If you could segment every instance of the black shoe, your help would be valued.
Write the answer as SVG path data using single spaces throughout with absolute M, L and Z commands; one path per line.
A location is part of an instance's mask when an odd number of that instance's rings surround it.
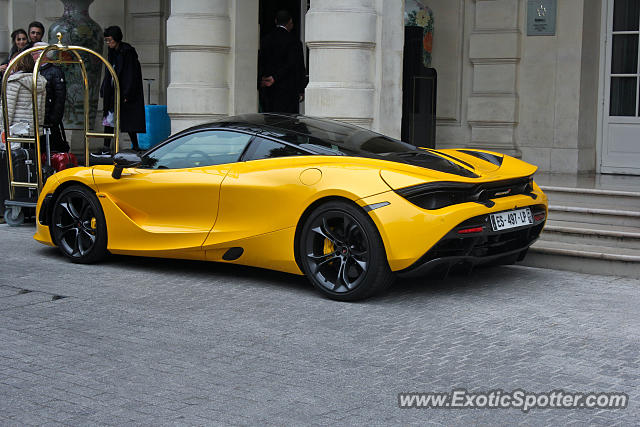
M 94 156 L 110 156 L 111 154 L 111 150 L 109 149 L 104 148 L 95 152 L 91 153 Z

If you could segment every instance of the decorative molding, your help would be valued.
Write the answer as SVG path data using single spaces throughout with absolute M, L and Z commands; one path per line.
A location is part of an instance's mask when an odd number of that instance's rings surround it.
M 436 125 L 439 126 L 460 126 L 460 120 L 454 117 L 440 117 L 436 116 Z
M 169 43 L 167 47 L 170 53 L 187 52 L 204 52 L 215 53 L 226 54 L 230 53 L 231 47 L 229 46 L 209 46 L 187 45 L 171 45 Z
M 376 42 L 359 42 L 337 41 L 311 41 L 306 43 L 309 49 L 354 49 L 371 50 L 375 50 L 376 46 Z
M 471 37 L 475 34 L 522 34 L 521 30 L 517 27 L 511 27 L 509 28 L 474 28 L 471 33 Z
M 330 116 L 324 117 L 329 119 L 343 122 L 363 127 L 370 127 L 373 123 L 373 118 L 355 117 L 344 117 Z
M 133 17 L 155 17 L 160 18 L 164 17 L 164 13 L 160 12 L 132 12 L 128 14 Z
M 170 17 L 182 18 L 186 19 L 219 20 L 230 20 L 230 15 L 217 14 L 195 13 L 171 13 Z
M 458 0 L 458 18 L 459 26 L 461 30 L 459 34 L 458 45 L 458 54 L 460 59 L 457 65 L 458 76 L 457 91 L 456 95 L 457 99 L 456 117 L 452 118 L 448 117 L 438 117 L 436 112 L 436 128 L 438 124 L 449 126 L 461 126 L 463 122 L 463 103 L 465 83 L 464 69 L 465 63 L 464 59 L 465 55 L 466 31 L 466 24 L 465 20 L 466 16 L 465 9 L 465 0 Z M 436 141 L 437 139 L 437 128 L 436 130 Z
M 510 97 L 514 98 L 518 98 L 518 95 L 516 91 L 473 91 L 470 98 L 481 97 L 485 97 L 506 98 Z
M 334 8 L 336 7 L 330 8 L 326 8 L 311 7 L 307 13 L 307 14 L 312 13 L 310 14 L 319 13 L 354 13 L 371 14 L 378 15 L 374 7 L 366 8 Z
M 469 60 L 474 65 L 491 65 L 514 64 L 519 64 L 521 60 L 521 57 L 505 58 L 485 58 L 487 57 L 482 58 L 470 57 Z
M 170 83 L 169 88 L 174 89 L 191 89 L 195 88 L 208 89 L 229 89 L 228 84 L 218 85 L 203 83 L 187 83 L 178 82 L 174 83 Z
M 170 117 L 174 119 L 195 119 L 199 120 L 204 119 L 203 121 L 209 119 L 218 119 L 228 117 L 228 114 L 199 114 L 179 113 L 169 113 Z
M 375 86 L 373 83 L 357 82 L 346 82 L 342 81 L 338 82 L 330 82 L 314 81 L 316 82 L 311 82 L 307 85 L 307 89 L 311 88 L 318 89 L 328 89 L 326 88 L 335 89 L 335 88 L 342 89 L 370 90 L 375 90 Z
M 468 124 L 473 127 L 480 128 L 515 128 L 518 122 L 504 122 L 482 121 L 468 121 Z

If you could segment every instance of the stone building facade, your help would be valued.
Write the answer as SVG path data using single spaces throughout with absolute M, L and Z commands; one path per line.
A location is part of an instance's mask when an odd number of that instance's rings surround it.
M 640 140 L 638 42 L 637 0 L 555 0 L 555 33 L 551 35 L 528 35 L 529 0 L 422 0 L 434 12 L 433 63 L 438 75 L 436 148 L 460 146 L 483 148 L 514 154 L 539 166 L 542 171 L 569 173 L 615 173 L 640 174 Z M 268 0 L 94 0 L 89 13 L 102 27 L 115 24 L 124 28 L 125 40 L 133 44 L 140 54 L 144 77 L 154 79 L 151 96 L 153 103 L 167 103 L 174 131 L 227 115 L 258 111 L 256 77 L 260 14 Z M 401 132 L 404 29 L 404 2 L 400 0 L 301 0 L 295 22 L 302 28 L 301 37 L 308 50 L 309 83 L 303 108 L 306 114 L 334 118 L 399 137 Z M 47 26 L 63 11 L 59 0 L 0 0 L 0 50 L 8 50 L 10 31 L 38 18 Z

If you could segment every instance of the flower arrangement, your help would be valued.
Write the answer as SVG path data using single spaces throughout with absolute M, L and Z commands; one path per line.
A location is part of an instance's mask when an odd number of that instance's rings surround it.
M 432 58 L 433 37 L 434 19 L 432 10 L 420 0 L 406 0 L 405 5 L 405 26 L 417 26 L 423 28 L 423 63 L 425 67 L 430 67 Z

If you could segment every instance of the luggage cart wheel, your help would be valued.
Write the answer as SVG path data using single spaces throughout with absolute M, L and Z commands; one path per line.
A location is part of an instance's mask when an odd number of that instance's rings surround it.
M 18 226 L 24 224 L 24 212 L 20 206 L 10 206 L 5 208 L 4 214 L 4 218 L 7 224 L 11 226 Z

